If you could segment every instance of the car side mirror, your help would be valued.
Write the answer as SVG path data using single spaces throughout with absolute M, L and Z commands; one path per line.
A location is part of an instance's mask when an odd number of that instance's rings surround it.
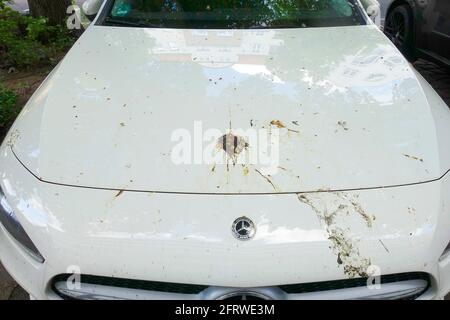
M 362 4 L 366 12 L 371 19 L 373 19 L 380 15 L 381 11 L 379 2 L 376 0 L 361 0 L 361 4 Z
M 104 1 L 105 0 L 87 0 L 83 3 L 82 8 L 82 10 L 85 16 L 91 21 L 93 21 L 98 13 Z

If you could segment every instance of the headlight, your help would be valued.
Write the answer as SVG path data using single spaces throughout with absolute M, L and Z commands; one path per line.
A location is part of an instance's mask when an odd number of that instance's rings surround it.
M 0 221 L 5 228 L 8 232 L 24 249 L 29 255 L 39 262 L 43 264 L 44 259 L 29 237 L 28 236 L 18 220 L 12 209 L 8 203 L 6 198 L 2 190 L 0 188 Z

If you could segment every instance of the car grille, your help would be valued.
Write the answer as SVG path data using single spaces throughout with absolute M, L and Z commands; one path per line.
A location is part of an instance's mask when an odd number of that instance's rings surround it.
M 343 298 L 360 299 L 415 299 L 419 297 L 430 288 L 430 275 L 420 272 L 385 275 L 380 277 L 381 287 L 388 288 L 387 293 L 379 295 L 375 289 L 370 295 L 366 285 L 368 278 L 347 279 L 332 281 L 283 285 L 275 287 L 239 288 L 214 287 L 203 285 L 147 281 L 88 275 L 81 275 L 79 288 L 72 288 L 66 284 L 72 275 L 64 274 L 56 276 L 52 281 L 52 289 L 60 298 L 69 299 L 218 299 L 225 300 L 266 299 L 320 299 L 323 294 L 332 293 L 334 297 L 339 299 L 340 294 Z M 330 299 L 328 295 L 323 298 Z
M 196 285 L 182 284 L 163 282 L 146 281 L 127 279 L 86 275 L 80 275 L 81 284 L 88 284 L 119 288 L 124 288 L 140 290 L 161 292 L 170 293 L 193 294 L 197 294 L 208 288 L 208 286 Z M 53 282 L 55 283 L 64 281 L 66 282 L 70 275 L 64 274 L 66 275 L 60 275 L 54 278 Z
M 320 282 L 300 284 L 286 285 L 279 286 L 282 290 L 289 294 L 297 293 L 308 293 L 321 291 L 336 290 L 365 286 L 367 283 L 367 278 L 356 278 L 352 279 L 349 279 L 333 281 Z M 417 280 L 419 279 L 427 281 L 429 286 L 429 275 L 425 273 L 417 272 L 409 273 L 394 274 L 381 276 L 380 280 L 380 284 L 384 284 L 393 283 L 411 280 Z

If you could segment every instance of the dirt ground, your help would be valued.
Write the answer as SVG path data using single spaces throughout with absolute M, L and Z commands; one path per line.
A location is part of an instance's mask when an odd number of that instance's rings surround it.
M 50 66 L 36 70 L 20 72 L 8 74 L 7 71 L 0 69 L 0 82 L 4 83 L 6 87 L 14 91 L 17 95 L 16 110 L 18 114 L 20 111 L 51 70 Z M 3 141 L 4 136 L 7 134 L 8 128 L 0 129 L 0 141 Z

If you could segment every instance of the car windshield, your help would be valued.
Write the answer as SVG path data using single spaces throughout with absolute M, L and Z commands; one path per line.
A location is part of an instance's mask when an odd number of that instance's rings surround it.
M 110 4 L 109 11 L 103 22 L 106 25 L 171 28 L 232 29 L 322 27 L 356 25 L 366 24 L 365 18 L 355 0 L 212 0 L 113 0 Z

